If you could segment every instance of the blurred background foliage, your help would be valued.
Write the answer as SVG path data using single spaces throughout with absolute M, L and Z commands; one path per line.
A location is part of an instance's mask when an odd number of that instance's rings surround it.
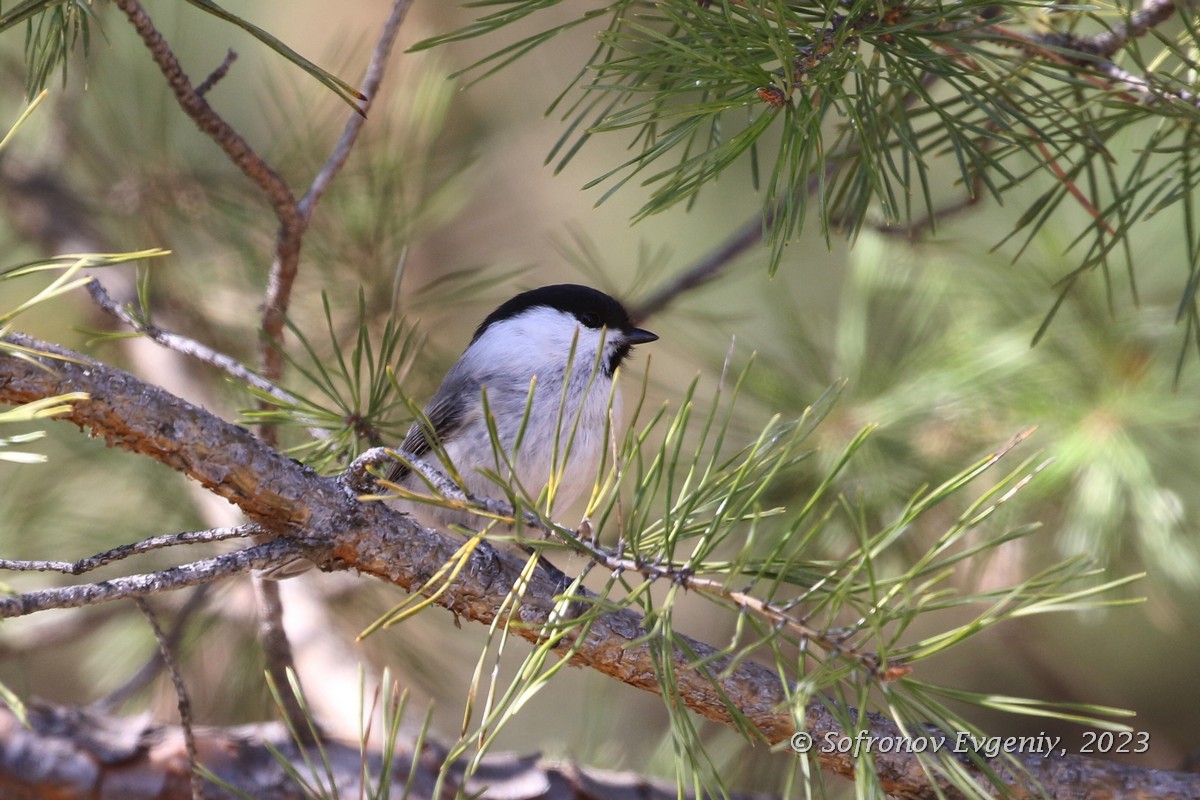
M 1038 450 L 1055 461 L 1004 512 L 1009 521 L 1042 521 L 1043 529 L 955 579 L 974 587 L 1000 584 L 1072 553 L 1090 554 L 1114 577 L 1145 570 L 1143 606 L 1010 623 L 922 666 L 922 679 L 971 690 L 1131 708 L 1154 745 L 1140 763 L 1173 768 L 1195 747 L 1200 614 L 1200 413 L 1196 401 L 1200 371 L 1177 318 L 1180 283 L 1193 259 L 1177 215 L 1154 215 L 1131 229 L 1129 250 L 1138 268 L 1136 302 L 1120 270 L 1084 273 L 1035 348 L 1031 343 L 1058 297 L 1057 282 L 1080 265 L 1071 243 L 1092 218 L 1067 200 L 1051 223 L 1006 241 L 1054 182 L 1037 175 L 939 225 L 937 235 L 914 242 L 867 221 L 851 244 L 812 224 L 779 249 L 752 249 L 716 282 L 690 292 L 645 324 L 663 338 L 651 351 L 650 398 L 669 401 L 697 373 L 710 394 L 732 339 L 735 364 L 759 354 L 736 423 L 752 435 L 771 414 L 797 415 L 835 381 L 846 381 L 839 400 L 818 434 L 822 447 L 801 482 L 820 476 L 864 424 L 881 425 L 836 487 L 874 521 L 890 520 L 920 485 L 935 484 L 1026 427 L 1038 426 L 1024 453 Z M 329 348 L 321 297 L 327 294 L 343 342 L 355 336 L 360 286 L 368 325 L 377 331 L 396 303 L 422 344 L 403 376 L 406 393 L 424 399 L 486 311 L 519 287 L 554 281 L 588 281 L 635 300 L 717 246 L 764 204 L 744 163 L 723 174 L 718 187 L 629 226 L 652 195 L 632 182 L 596 206 L 606 187 L 579 189 L 630 156 L 621 132 L 593 137 L 556 175 L 545 163 L 565 129 L 546 109 L 594 49 L 595 25 L 571 28 L 470 89 L 447 75 L 549 25 L 541 18 L 485 38 L 398 54 L 361 142 L 319 209 L 305 244 L 290 318 L 318 349 Z M 5 264 L 64 253 L 167 247 L 175 255 L 145 267 L 153 312 L 165 325 L 254 364 L 258 310 L 276 225 L 261 197 L 182 114 L 125 20 L 106 4 L 89 7 L 88 59 L 50 77 L 51 96 L 0 157 Z M 54 425 L 38 448 L 50 461 L 33 467 L 0 463 L 0 551 L 13 558 L 72 558 L 158 533 L 209 526 L 201 503 L 177 473 Z M 239 60 L 208 98 L 294 185 L 305 186 L 324 159 L 348 111 L 343 101 L 247 35 L 185 4 L 160 2 L 147 8 L 196 82 L 234 49 Z M 637 692 L 598 675 L 572 670 L 561 676 L 503 733 L 498 747 L 576 757 L 592 765 L 674 775 L 664 712 Z M 84 704 L 121 684 L 155 649 L 135 609 L 108 607 L 6 622 L 0 644 L 0 680 L 22 694 Z M 248 586 L 230 581 L 214 588 L 183 643 L 197 716 L 210 723 L 259 719 L 273 712 L 261 678 Z M 435 702 L 435 734 L 457 735 L 464 691 L 487 632 L 434 611 L 354 647 L 370 663 L 391 665 L 419 700 Z M 339 9 L 307 0 L 271 4 L 225 3 L 328 70 L 353 84 L 387 9 L 382 0 Z M 117 343 L 92 343 L 102 319 L 82 294 L 37 310 L 22 321 L 25 331 L 122 363 L 127 357 Z M 395 592 L 368 582 L 321 577 L 326 623 L 353 635 L 396 602 Z M 736 732 L 706 725 L 701 728 L 722 773 L 738 788 L 773 790 L 783 766 L 760 749 L 747 755 Z M 252 404 L 249 395 L 194 365 L 183 375 L 144 375 L 231 418 Z M 13 120 L 24 106 L 26 70 L 22 36 L 12 30 L 0 39 L 0 113 Z M 402 30 L 402 48 L 458 28 L 473 18 L 449 3 L 417 3 Z M 971 718 L 993 734 L 1050 732 L 1078 742 L 1077 726 L 970 709 Z M 710 642 L 730 635 L 699 606 L 675 624 Z M 932 177 L 935 206 L 959 197 L 954 169 Z M 911 532 L 914 554 L 939 532 L 934 518 Z M 175 705 L 167 681 L 151 690 L 164 715 Z M 1127 133 L 1105 143 L 1114 152 L 1136 151 L 1138 137 Z M 0 283 L 0 309 L 29 289 Z M 572 10 L 553 8 L 549 23 L 575 20 Z M 830 553 L 851 546 L 827 535 Z

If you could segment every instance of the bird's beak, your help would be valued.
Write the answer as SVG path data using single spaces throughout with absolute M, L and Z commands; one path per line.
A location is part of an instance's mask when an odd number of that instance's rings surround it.
M 655 341 L 659 338 L 656 334 L 639 328 L 634 328 L 623 332 L 623 338 L 625 342 L 631 345 L 637 345 L 649 343 Z

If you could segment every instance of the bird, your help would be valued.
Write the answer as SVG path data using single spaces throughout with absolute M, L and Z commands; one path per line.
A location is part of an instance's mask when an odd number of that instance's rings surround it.
M 658 336 L 635 325 L 621 302 L 600 290 L 578 284 L 555 284 L 521 292 L 497 307 L 478 326 L 466 349 L 448 372 L 399 448 L 406 456 L 421 459 L 443 472 L 460 476 L 467 496 L 476 499 L 506 499 L 506 492 L 486 472 L 498 474 L 536 498 L 545 487 L 553 485 L 554 506 L 566 508 L 593 485 L 606 446 L 610 408 L 618 418 L 620 395 L 613 385 L 618 367 L 628 359 L 634 347 L 656 341 Z M 445 529 L 454 525 L 477 529 L 481 518 L 465 509 L 408 501 L 403 508 L 425 526 Z M 416 494 L 427 489 L 425 480 L 405 463 L 393 463 L 386 480 Z M 494 448 L 488 415 L 503 457 Z

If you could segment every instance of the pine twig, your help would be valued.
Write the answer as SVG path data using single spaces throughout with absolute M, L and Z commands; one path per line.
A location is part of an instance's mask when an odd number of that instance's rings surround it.
M 4 339 L 34 351 L 58 355 L 54 374 L 43 365 L 0 353 L 0 403 L 20 403 L 61 393 L 64 386 L 90 393 L 92 400 L 74 405 L 61 419 L 88 428 L 123 449 L 152 457 L 194 477 L 219 496 L 230 498 L 256 523 L 306 541 L 328 541 L 330 565 L 354 568 L 412 592 L 429 592 L 428 578 L 461 551 L 460 538 L 422 528 L 384 503 L 360 503 L 338 482 L 315 474 L 269 448 L 242 429 L 128 375 L 76 353 L 12 333 Z M 557 648 L 572 664 L 593 669 L 649 693 L 664 691 L 657 675 L 664 657 L 670 660 L 674 699 L 707 719 L 752 730 L 770 744 L 781 744 L 797 734 L 818 742 L 855 735 L 837 720 L 847 714 L 872 736 L 900 740 L 905 732 L 882 715 L 845 708 L 835 716 L 826 698 L 811 699 L 804 708 L 796 705 L 796 687 L 788 685 L 775 669 L 746 659 L 740 661 L 710 645 L 679 633 L 666 651 L 649 633 L 646 619 L 631 609 L 598 610 L 582 635 L 566 633 Z M 517 585 L 523 588 L 520 621 L 511 632 L 536 644 L 544 643 L 544 626 L 561 617 L 561 585 L 539 572 L 528 573 L 526 561 L 497 550 L 486 563 L 475 553 L 450 590 L 434 601 L 463 619 L 491 625 Z M 1097 791 L 1113 790 L 1155 796 L 1154 790 L 1170 782 L 1181 797 L 1197 797 L 1198 776 L 1150 770 L 1079 756 L 1015 756 L 1028 775 L 1014 772 L 1003 759 L 960 766 L 983 786 L 996 774 L 1017 793 L 1042 797 L 1075 797 L 1081 773 Z M 877 752 L 874 767 L 884 790 L 899 797 L 963 796 L 911 752 Z M 222 576 L 213 563 L 240 560 L 228 575 L 281 563 L 306 551 L 299 541 L 284 538 L 202 563 L 211 566 L 201 582 Z M 851 778 L 862 765 L 848 753 L 815 749 L 811 755 L 825 768 Z M 36 592 L 39 608 L 68 607 L 106 598 L 93 591 L 92 597 L 75 597 L 76 602 L 47 603 L 47 592 Z M 24 612 L 30 600 L 0 598 L 0 615 Z M 197 574 L 196 564 L 164 573 L 174 585 L 189 585 L 178 573 Z M 143 596 L 153 591 L 140 591 L 128 586 L 123 596 Z M 144 582 L 145 575 L 120 580 Z
M 104 311 L 130 328 L 163 347 L 216 368 L 232 378 L 288 404 L 298 404 L 299 399 L 245 366 L 238 360 L 191 338 L 161 328 L 134 315 L 109 295 L 98 279 L 93 278 L 86 286 L 95 303 Z M 326 432 L 309 428 L 309 433 L 315 437 L 326 436 Z
M 166 665 L 166 661 L 160 648 L 131 677 L 100 700 L 91 703 L 91 708 L 103 711 L 109 711 L 115 709 L 140 691 L 152 681 Z M 180 647 L 187 626 L 192 617 L 204 604 L 214 584 L 200 584 L 193 589 L 175 616 L 171 629 L 165 636 L 166 647 L 173 651 Z
M 203 800 L 204 796 L 203 780 L 200 774 L 198 754 L 192 720 L 191 704 L 185 683 L 174 659 L 170 643 L 162 630 L 154 613 L 142 598 L 138 597 L 133 600 L 145 617 L 158 643 L 159 652 L 171 678 L 177 697 L 180 722 L 189 763 L 189 775 L 193 800 Z
M 222 578 L 279 565 L 304 553 L 305 547 L 294 541 L 281 538 L 259 545 L 155 572 L 113 578 L 102 582 L 34 590 L 11 597 L 0 597 L 0 618 L 23 616 L 50 609 L 75 608 L 152 595 L 213 582 Z
M 229 49 L 225 58 L 221 64 L 203 81 L 195 88 L 195 93 L 202 97 L 216 85 L 219 81 L 223 79 L 238 56 L 234 50 Z
M 397 35 L 413 0 L 395 0 L 372 55 L 359 89 L 366 98 L 362 104 L 360 113 L 350 113 L 340 138 L 327 161 L 299 202 L 300 211 L 306 221 L 310 220 L 314 209 L 334 178 L 344 165 L 367 118 L 368 113 L 374 102 L 386 71 L 387 63 Z
M 74 561 L 0 559 L 0 570 L 59 572 L 70 575 L 80 575 L 110 563 L 143 553 L 173 546 L 215 542 L 251 536 L 263 532 L 257 525 L 242 525 L 238 526 L 155 536 L 135 543 L 124 545 Z

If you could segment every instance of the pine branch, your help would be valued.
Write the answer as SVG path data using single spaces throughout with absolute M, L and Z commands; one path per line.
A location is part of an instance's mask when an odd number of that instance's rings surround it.
M 156 615 L 146 602 L 140 597 L 133 600 L 146 619 L 154 635 L 162 662 L 166 667 L 176 693 L 181 729 L 187 757 L 189 781 L 192 800 L 203 800 L 205 795 L 204 782 L 199 770 L 199 758 L 190 700 L 184 680 L 173 655 L 171 643 L 160 626 Z
M 20 560 L 0 559 L 0 569 L 14 571 L 52 571 L 72 575 L 80 575 L 110 563 L 143 553 L 172 546 L 208 543 L 250 536 L 263 533 L 256 525 L 230 527 L 157 536 L 131 544 L 123 545 L 95 555 L 86 557 L 73 562 L 45 560 Z
M 395 0 L 390 14 L 384 25 L 363 78 L 360 91 L 365 96 L 360 113 L 353 113 L 349 115 L 342 134 L 326 162 L 300 201 L 300 210 L 306 221 L 310 219 L 317 204 L 350 155 L 377 95 L 385 74 L 388 60 L 400 28 L 410 8 L 412 0 Z
M 217 113 L 200 94 L 196 92 L 174 53 L 138 0 L 114 0 L 116 6 L 122 10 L 142 40 L 175 96 L 178 103 L 186 115 L 225 152 L 231 162 L 258 186 L 268 198 L 282 224 L 289 230 L 297 229 L 300 218 L 295 198 L 283 179 L 258 155 L 244 138 Z
M 38 361 L 0 353 L 0 402 L 16 404 L 71 391 L 87 391 L 92 400 L 75 404 L 61 419 L 88 429 L 115 446 L 149 456 L 187 474 L 240 507 L 256 524 L 289 538 L 179 568 L 197 580 L 190 582 L 166 574 L 126 578 L 124 596 L 145 595 L 171 581 L 173 588 L 284 561 L 303 551 L 329 568 L 352 568 L 417 593 L 433 593 L 429 578 L 459 555 L 463 543 L 457 538 L 419 525 L 384 503 L 362 502 L 337 479 L 321 477 L 274 451 L 242 429 L 113 368 L 55 346 L 12 333 L 4 340 L 32 351 L 54 354 Z M 771 745 L 786 742 L 797 731 L 789 699 L 794 694 L 773 669 L 736 657 L 690 637 L 676 636 L 668 654 L 678 700 L 698 714 L 727 725 L 748 726 Z M 452 591 L 437 592 L 435 602 L 461 618 L 491 625 L 518 586 L 522 601 L 511 633 L 539 644 L 561 605 L 560 582 L 538 570 L 529 575 L 524 560 L 496 550 L 485 556 L 475 551 L 454 580 Z M 1018 792 L 1035 792 L 1028 780 L 1038 780 L 1048 790 L 1035 795 L 1048 798 L 1074 797 L 1081 774 L 1091 785 L 1177 798 L 1200 796 L 1200 775 L 1154 771 L 1078 756 L 1019 756 L 1025 775 L 1016 774 L 1002 759 L 961 765 L 982 786 L 990 785 L 984 769 L 994 771 Z M 641 614 L 625 609 L 588 616 L 585 637 L 579 629 L 566 631 L 556 650 L 576 665 L 589 667 L 645 691 L 663 691 L 656 677 L 662 644 L 649 639 Z M 911 753 L 879 752 L 873 765 L 886 791 L 898 797 L 932 797 L 927 768 Z M 825 700 L 811 700 L 803 711 L 805 731 L 815 742 L 855 735 L 841 726 Z M 0 613 L 15 614 L 61 605 L 69 589 L 40 591 L 0 602 Z M 814 755 L 825 768 L 852 778 L 858 762 L 851 753 L 818 751 Z M 904 732 L 880 714 L 861 715 L 870 737 L 900 739 Z M 83 588 L 71 605 L 99 602 L 114 596 L 99 588 Z M 962 796 L 943 781 L 939 787 L 949 798 Z M 582 603 L 594 599 L 588 592 L 579 593 Z
M 196 561 L 156 572 L 118 577 L 95 583 L 28 591 L 11 597 L 0 597 L 0 618 L 25 616 L 47 610 L 86 607 L 120 600 L 145 597 L 209 583 L 232 576 L 279 565 L 304 553 L 305 547 L 286 539 L 279 539 L 242 550 Z

